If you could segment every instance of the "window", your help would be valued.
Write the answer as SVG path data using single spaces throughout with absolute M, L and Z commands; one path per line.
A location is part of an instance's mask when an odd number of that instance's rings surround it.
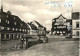
M 16 25 L 16 22 L 13 23 Z
M 59 31 L 56 32 L 59 33 Z
M 15 16 L 14 19 L 15 21 Z
M 21 31 L 21 29 L 18 30 Z
M 7 24 L 7 19 L 6 22 Z
M 79 28 L 79 22 L 76 22 L 76 28 Z
M 76 35 L 79 36 L 79 31 L 78 32 L 77 30 Z
M 62 32 L 65 33 L 65 31 Z
M 13 27 L 13 32 L 15 30 Z
M 9 20 L 7 23 L 9 24 Z
M 62 33 L 62 31 L 59 32 Z
M 22 24 L 21 25 L 22 27 Z
M 26 28 L 25 31 L 26 33 Z
M 17 31 L 18 31 L 17 27 L 16 30 Z
M 9 22 L 10 21 L 6 20 L 6 23 L 9 24 Z
M 7 30 L 10 30 L 9 26 L 8 28 L 7 26 Z
M 23 31 L 24 33 L 24 28 Z
M 4 27 L 1 27 L 1 30 L 4 30 Z
M 8 18 L 8 15 L 5 16 Z

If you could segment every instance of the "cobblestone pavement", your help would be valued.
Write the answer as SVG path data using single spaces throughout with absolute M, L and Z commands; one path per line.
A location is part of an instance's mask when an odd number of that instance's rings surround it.
M 79 40 L 73 39 L 71 39 L 59 38 L 57 37 L 61 37 L 62 36 L 49 36 L 49 42 L 47 43 L 43 43 L 35 45 L 25 50 L 15 51 L 6 52 L 4 53 L 3 51 L 2 56 L 79 56 Z M 58 38 L 54 38 L 52 37 L 56 37 Z M 64 37 L 64 36 L 63 35 L 63 37 Z

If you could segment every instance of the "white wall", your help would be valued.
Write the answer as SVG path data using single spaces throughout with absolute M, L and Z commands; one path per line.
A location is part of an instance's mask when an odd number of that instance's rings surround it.
M 72 20 L 72 29 L 77 29 L 76 26 L 76 22 L 79 22 L 79 26 L 80 24 L 80 20 Z M 80 27 L 79 28 L 80 30 Z

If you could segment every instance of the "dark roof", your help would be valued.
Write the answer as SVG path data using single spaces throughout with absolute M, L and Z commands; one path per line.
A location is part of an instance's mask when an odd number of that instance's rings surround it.
M 35 21 L 38 25 L 39 27 L 43 27 L 39 22 Z
M 33 31 L 34 30 L 38 30 L 36 26 L 33 24 L 32 23 L 33 22 L 28 23 L 28 26 L 29 24 Z
M 1 14 L 1 26 L 14 28 L 27 28 L 28 27 L 26 23 L 21 20 L 18 16 L 10 14 L 8 14 L 5 12 L 1 12 L 0 16 Z M 9 22 L 9 24 L 6 23 L 6 20 L 10 21 Z M 13 23 L 16 22 L 16 25 Z M 22 23 L 22 27 L 21 25 Z M 8 17 L 7 18 L 7 16 L 8 16 Z M 15 19 L 14 20 L 14 18 L 15 18 Z

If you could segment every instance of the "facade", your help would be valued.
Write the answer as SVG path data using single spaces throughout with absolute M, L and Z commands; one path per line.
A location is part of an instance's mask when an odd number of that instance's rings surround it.
M 75 38 L 80 38 L 80 12 L 73 12 L 72 15 L 72 37 Z
M 62 16 L 62 13 L 58 18 L 54 18 L 52 21 L 52 30 L 51 28 L 52 34 L 57 35 L 69 35 L 67 34 L 71 32 L 69 31 L 71 28 L 71 19 L 66 19 L 66 18 Z
M 5 13 L 1 7 L 0 16 L 0 24 L 1 30 L 0 33 L 2 42 L 4 40 L 9 40 L 20 39 L 21 38 L 28 33 L 28 27 L 26 23 L 21 20 L 18 16 L 14 15 L 12 15 L 12 13 L 10 11 L 6 12 Z

